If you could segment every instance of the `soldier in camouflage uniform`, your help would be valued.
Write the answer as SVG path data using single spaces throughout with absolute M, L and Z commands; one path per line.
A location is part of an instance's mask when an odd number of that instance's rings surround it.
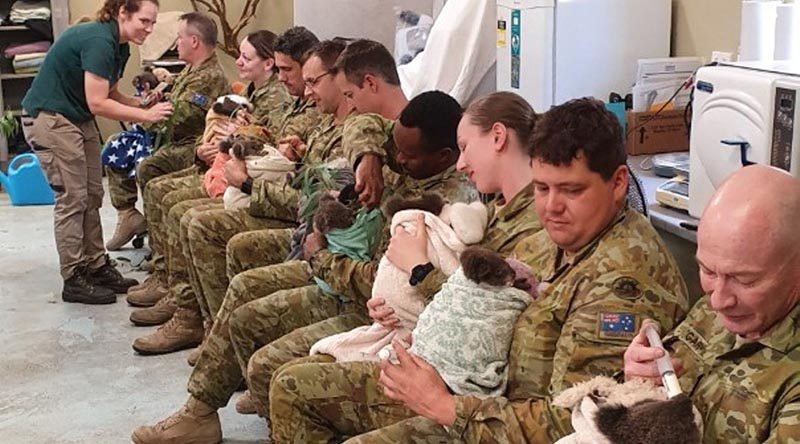
M 228 318 L 233 309 L 257 295 L 268 295 L 282 289 L 290 289 L 307 285 L 311 276 L 308 264 L 299 260 L 257 269 L 236 276 L 230 286 L 224 303 L 205 345 L 189 383 L 189 391 L 204 403 L 215 408 L 223 407 L 242 380 L 243 371 L 237 362 L 233 347 L 228 338 Z M 431 152 L 420 152 L 420 139 L 417 135 L 413 146 L 402 145 L 400 152 L 414 153 L 418 163 L 408 165 L 416 169 L 411 172 L 420 179 L 411 179 L 406 176 L 393 175 L 396 180 L 391 188 L 391 193 L 406 196 L 418 195 L 425 191 L 441 193 L 447 198 L 456 200 L 473 199 L 477 196 L 463 176 L 454 172 L 452 166 L 456 152 L 451 143 Z M 316 299 L 319 303 L 310 304 L 308 308 L 319 320 L 343 312 L 336 308 L 341 306 L 334 297 L 319 294 Z M 448 104 L 460 114 L 459 106 L 453 99 L 441 93 L 430 93 L 426 95 L 442 95 L 452 102 Z M 287 231 L 282 253 L 288 255 L 288 237 L 290 233 Z M 355 303 L 344 303 L 345 311 L 353 311 Z M 356 323 L 351 323 L 348 328 L 367 321 L 362 314 Z M 298 306 L 291 306 L 291 316 L 299 315 Z M 442 118 L 442 111 L 431 110 L 437 118 Z M 440 143 L 443 137 L 438 137 L 427 143 Z M 210 419 L 218 424 L 218 418 L 214 414 Z M 363 134 L 358 143 L 365 143 Z M 308 319 L 296 322 L 310 323 Z M 273 251 L 265 248 L 263 252 Z M 265 239 L 261 236 L 253 239 Z M 446 171 L 435 171 L 442 168 Z
M 242 368 L 247 370 L 247 378 L 254 409 L 262 416 L 268 416 L 268 400 L 270 379 L 278 367 L 294 358 L 307 355 L 312 344 L 323 337 L 352 329 L 356 316 L 352 314 L 341 315 L 285 333 L 281 326 L 269 321 L 276 311 L 274 306 L 281 301 L 280 295 L 287 298 L 293 293 L 281 293 L 246 304 L 234 313 L 231 320 L 230 337 L 236 347 L 236 354 Z M 531 159 L 518 141 L 529 137 L 531 122 L 536 117 L 530 107 L 516 95 L 516 107 L 510 107 L 519 119 L 506 118 L 504 124 L 513 130 L 515 139 L 508 141 L 502 161 L 489 166 L 506 172 L 510 178 L 505 181 L 505 190 L 519 190 L 514 194 L 489 207 L 489 219 L 483 245 L 496 251 L 510 253 L 518 241 L 542 229 L 534 213 L 527 210 L 532 203 L 532 188 L 528 183 L 532 177 L 528 165 Z M 342 255 L 334 255 L 322 249 L 312 260 L 314 274 L 329 284 L 335 292 L 362 307 L 368 304 L 378 261 L 359 262 Z M 424 126 L 424 121 L 435 121 L 438 115 L 451 115 L 439 108 L 447 108 L 441 104 L 433 105 L 438 98 L 435 92 L 428 97 L 422 95 L 414 99 L 401 116 L 395 136 L 399 141 L 405 139 L 414 125 Z M 408 171 L 417 161 L 415 156 L 407 156 L 401 149 L 397 157 L 399 163 Z M 388 227 L 384 232 L 379 257 L 387 250 L 390 238 Z M 481 191 L 488 193 L 500 192 L 501 189 L 480 181 Z M 468 156 L 461 156 L 462 169 L 469 163 Z M 497 106 L 508 104 L 500 98 L 493 97 Z M 410 178 L 399 178 L 398 189 Z M 357 317 L 363 325 L 363 307 Z M 310 294 L 307 287 L 294 291 Z M 267 344 L 254 354 L 255 346 Z M 291 312 L 302 312 L 296 306 Z M 431 289 L 430 297 L 439 289 Z M 241 398 L 237 407 L 245 403 Z
M 172 180 L 157 178 L 145 190 L 144 202 L 149 222 L 148 228 L 151 236 L 151 248 L 153 255 L 154 275 L 146 281 L 146 285 L 133 293 L 129 293 L 128 302 L 136 306 L 152 306 L 168 293 L 166 285 L 166 265 L 163 253 L 167 253 L 167 246 L 170 242 L 164 230 L 168 227 L 174 227 L 177 234 L 180 215 L 173 218 L 174 226 L 162 221 L 175 203 L 197 198 L 196 205 L 208 203 L 208 198 L 202 183 L 202 171 L 195 166 L 166 176 Z M 229 132 L 241 123 L 252 121 L 267 127 L 271 134 L 277 135 L 276 131 L 283 125 L 283 114 L 291 102 L 290 96 L 286 88 L 276 77 L 274 63 L 273 43 L 276 37 L 269 31 L 257 31 L 247 36 L 240 45 L 241 54 L 236 65 L 240 67 L 240 78 L 252 81 L 248 88 L 249 101 L 253 106 L 253 115 L 243 112 L 243 116 L 231 123 L 230 128 L 220 128 L 222 132 Z M 158 309 L 132 313 L 132 321 L 138 325 L 156 325 L 166 321 L 176 305 L 173 300 L 171 304 L 165 303 L 160 304 Z M 210 160 L 201 150 L 208 151 L 208 146 L 197 146 L 197 156 L 208 166 Z M 215 143 L 211 148 L 213 157 L 217 149 Z M 184 206 L 184 211 L 192 206 Z
M 686 319 L 664 338 L 663 343 L 683 372 L 679 378 L 680 384 L 702 416 L 704 425 L 703 443 L 791 443 L 800 439 L 800 336 L 796 333 L 800 320 L 800 238 L 795 223 L 800 214 L 800 182 L 783 171 L 763 166 L 743 168 L 732 175 L 718 190 L 705 212 L 699 226 L 697 256 L 702 287 L 708 295 L 696 303 Z M 625 377 L 660 378 L 654 358 L 662 356 L 661 349 L 650 348 L 646 337 L 640 333 L 625 352 Z
M 133 234 L 144 231 L 144 221 L 134 206 L 137 198 L 137 182 L 143 191 L 147 183 L 155 177 L 182 170 L 191 166 L 194 154 L 195 139 L 203 133 L 205 114 L 217 96 L 224 94 L 228 88 L 224 74 L 215 53 L 217 31 L 215 23 L 208 16 L 195 12 L 184 14 L 179 23 L 177 44 L 179 57 L 188 64 L 175 80 L 170 96 L 174 109 L 173 115 L 168 121 L 154 125 L 147 130 L 157 133 L 153 155 L 138 164 L 136 179 L 128 178 L 127 173 L 107 168 L 112 203 L 118 211 L 118 221 L 115 234 L 108 243 L 108 250 L 116 250 L 129 241 Z
M 232 214 L 236 217 L 246 217 L 251 229 L 267 227 L 284 227 L 293 225 L 293 219 L 274 220 L 254 218 L 248 215 L 246 210 L 227 212 L 219 205 L 210 205 L 209 199 L 199 199 L 193 202 L 202 207 L 202 211 L 189 211 L 194 205 L 187 203 L 170 210 L 171 223 L 165 225 L 170 231 L 170 297 L 149 310 L 136 314 L 137 318 L 153 320 L 152 324 L 162 323 L 172 317 L 177 307 L 183 307 L 183 322 L 171 323 L 168 327 L 137 340 L 134 344 L 135 350 L 146 353 L 164 353 L 197 345 L 198 329 L 179 329 L 181 324 L 194 324 L 194 317 L 205 313 L 205 319 L 210 320 L 211 313 L 205 304 L 198 304 L 193 287 L 200 288 L 198 275 L 190 268 L 192 253 L 186 240 L 193 217 L 216 209 L 222 214 Z M 295 101 L 285 108 L 280 117 L 276 118 L 277 113 L 262 108 L 257 110 L 256 120 L 278 131 L 288 130 L 299 132 L 290 134 L 275 133 L 279 136 L 307 136 L 310 144 L 316 145 L 339 144 L 339 133 L 333 130 L 333 119 L 324 127 L 317 126 L 321 117 L 313 103 Z M 276 48 L 287 53 L 276 52 L 275 57 L 282 60 L 279 64 L 279 80 L 291 94 L 302 97 L 304 87 L 302 79 L 298 82 L 296 73 L 286 74 L 292 67 L 286 67 L 287 59 L 298 65 L 305 60 L 305 54 L 317 41 L 316 37 L 305 28 L 297 27 L 289 30 L 276 41 Z M 276 184 L 273 190 L 281 194 L 286 186 Z M 182 333 L 176 337 L 169 332 L 176 328 Z M 256 181 L 251 187 L 260 189 L 262 181 Z M 293 57 L 300 57 L 299 61 L 294 61 Z M 166 204 L 170 204 L 169 199 L 164 199 Z
M 530 145 L 532 152 L 536 210 L 546 229 L 520 243 L 515 250 L 517 257 L 530 265 L 543 287 L 538 297 L 517 321 L 509 355 L 507 396 L 487 399 L 451 394 L 434 368 L 396 346 L 401 363 L 292 363 L 278 370 L 273 380 L 270 405 L 274 442 L 323 442 L 374 430 L 352 442 L 552 442 L 571 432 L 569 411 L 551 406 L 552 396 L 577 382 L 618 369 L 625 346 L 645 317 L 657 319 L 661 324 L 671 326 L 685 314 L 688 304 L 687 290 L 674 261 L 645 217 L 626 207 L 628 178 L 620 127 L 600 102 L 584 98 L 551 109 L 537 124 Z M 618 328 L 613 322 L 622 319 L 626 327 Z

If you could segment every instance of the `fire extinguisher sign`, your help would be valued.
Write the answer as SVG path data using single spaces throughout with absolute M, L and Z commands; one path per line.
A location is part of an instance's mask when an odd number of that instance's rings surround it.
M 521 23 L 521 17 L 520 10 L 516 9 L 511 11 L 511 88 L 520 89 L 520 63 L 521 37 L 520 33 Z

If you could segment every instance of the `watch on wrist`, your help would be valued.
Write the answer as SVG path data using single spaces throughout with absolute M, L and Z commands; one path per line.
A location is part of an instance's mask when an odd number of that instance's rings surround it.
M 416 286 L 425 279 L 430 272 L 433 271 L 434 267 L 432 263 L 428 262 L 429 263 L 417 265 L 412 269 L 409 280 L 409 284 L 412 286 Z

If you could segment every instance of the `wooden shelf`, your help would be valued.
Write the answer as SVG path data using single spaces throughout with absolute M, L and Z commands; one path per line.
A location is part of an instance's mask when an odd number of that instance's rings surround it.
M 24 25 L 0 25 L 0 31 L 26 31 L 31 29 Z
M 33 73 L 15 74 L 8 73 L 6 74 L 0 74 L 0 80 L 18 79 L 22 79 L 33 78 L 35 77 L 37 73 Z

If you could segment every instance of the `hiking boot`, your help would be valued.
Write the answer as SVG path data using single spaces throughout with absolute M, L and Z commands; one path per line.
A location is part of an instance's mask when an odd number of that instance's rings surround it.
M 126 299 L 128 304 L 137 307 L 152 307 L 160 300 L 166 297 L 169 292 L 164 281 L 155 275 L 152 275 L 145 279 L 145 284 L 146 284 L 137 289 L 129 290 Z
M 238 398 L 235 404 L 235 408 L 238 413 L 244 415 L 251 415 L 257 413 L 249 390 L 247 390 Z
M 159 327 L 157 331 L 149 335 L 141 337 L 135 340 L 133 344 L 133 349 L 143 355 L 152 355 L 169 353 L 198 346 L 202 342 L 203 336 L 203 323 L 200 314 L 187 309 L 178 308 L 170 320 L 165 324 Z
M 116 251 L 129 242 L 136 236 L 144 234 L 147 230 L 146 222 L 144 217 L 135 207 L 122 210 L 118 210 L 117 217 L 117 224 L 113 236 L 106 244 L 106 249 L 110 251 Z
M 177 304 L 168 297 L 164 297 L 157 302 L 153 307 L 138 309 L 133 311 L 130 316 L 130 321 L 137 326 L 154 326 L 163 324 L 171 319 L 177 308 Z
M 108 256 L 106 256 L 106 264 L 95 270 L 89 271 L 88 275 L 88 279 L 92 284 L 110 289 L 116 293 L 126 293 L 129 289 L 131 287 L 138 284 L 137 280 L 123 277 L 121 273 L 117 270 Z
M 180 410 L 152 426 L 141 426 L 134 431 L 131 438 L 135 444 L 219 444 L 222 440 L 222 431 L 217 410 L 191 396 L 186 403 Z
M 87 277 L 85 269 L 81 268 L 76 271 L 74 275 L 64 281 L 62 295 L 63 302 L 72 302 L 95 305 L 106 304 L 111 304 L 116 302 L 116 295 L 114 291 L 108 288 L 101 286 L 94 285 Z

